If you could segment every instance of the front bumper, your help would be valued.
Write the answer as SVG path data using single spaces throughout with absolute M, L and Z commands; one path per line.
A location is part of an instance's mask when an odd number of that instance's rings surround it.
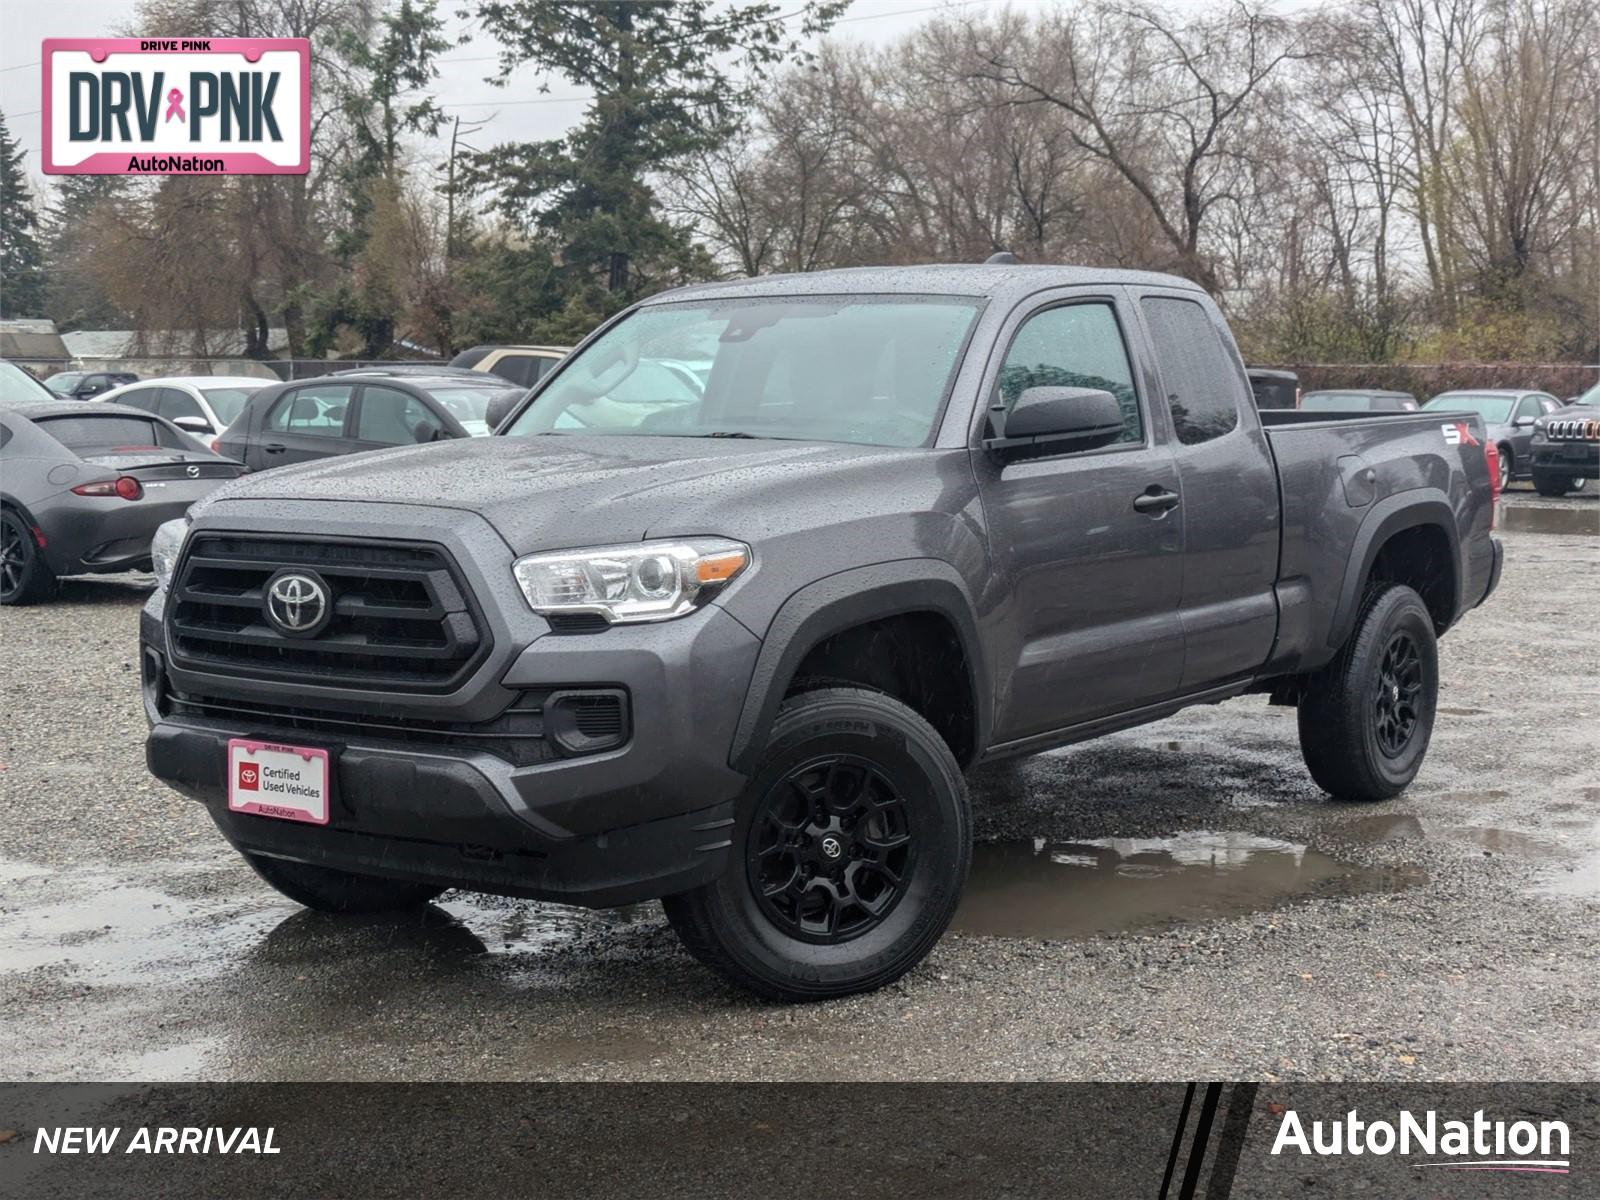
M 1535 441 L 1533 445 L 1532 464 L 1534 470 L 1586 479 L 1600 478 L 1600 443 L 1587 441 L 1565 441 L 1547 442 Z
M 465 564 L 491 629 L 494 650 L 454 693 L 418 695 L 292 684 L 177 669 L 169 658 L 162 620 L 165 592 L 154 595 L 141 618 L 143 693 L 151 728 L 146 751 L 150 771 L 181 793 L 205 804 L 224 835 L 240 850 L 448 886 L 602 907 L 673 894 L 712 880 L 726 865 L 735 805 L 746 778 L 727 765 L 733 737 L 760 644 L 744 626 L 716 606 L 658 625 L 618 626 L 597 634 L 556 634 L 512 590 L 510 571 L 480 576 L 464 543 L 456 542 L 457 558 Z M 509 760 L 454 734 L 460 723 L 488 720 L 515 698 L 542 689 L 611 688 L 627 694 L 630 718 L 626 743 L 604 752 Z M 330 824 L 316 828 L 227 810 L 225 748 L 231 736 L 327 748 L 332 762 Z M 250 715 L 199 716 L 184 696 L 226 697 Z M 431 721 L 451 731 L 409 732 Z M 317 713 L 341 718 L 319 724 Z

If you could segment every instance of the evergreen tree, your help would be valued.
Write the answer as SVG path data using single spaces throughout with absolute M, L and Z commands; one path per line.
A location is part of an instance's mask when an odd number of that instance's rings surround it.
M 9 133 L 4 116 L 0 113 L 0 317 L 35 317 L 43 315 L 44 291 L 43 258 L 37 234 L 37 216 L 26 174 L 24 151 Z
M 46 272 L 44 309 L 62 332 L 128 327 L 132 318 L 108 296 L 94 267 L 91 245 L 93 223 L 107 215 L 103 209 L 128 192 L 129 178 L 115 175 L 63 175 L 56 180 L 55 199 L 46 210 L 43 228 Z
M 466 179 L 493 192 L 497 210 L 520 229 L 552 238 L 562 279 L 563 313 L 548 315 L 550 333 L 583 329 L 641 295 L 704 273 L 710 265 L 685 228 L 664 220 L 649 182 L 653 173 L 677 158 L 718 144 L 728 136 L 752 93 L 772 67 L 799 57 L 802 39 L 829 27 L 849 0 L 807 0 L 786 13 L 776 3 L 714 0 L 580 0 L 558 4 L 535 0 L 479 0 L 478 15 L 502 46 L 500 83 L 522 66 L 555 73 L 596 93 L 582 124 L 565 137 L 539 142 L 503 145 L 470 156 Z

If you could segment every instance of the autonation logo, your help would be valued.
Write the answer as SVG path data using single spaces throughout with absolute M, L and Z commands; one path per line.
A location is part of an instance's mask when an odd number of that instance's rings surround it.
M 1395 1120 L 1363 1121 L 1354 1108 L 1339 1120 L 1312 1120 L 1309 1133 L 1297 1112 L 1292 1109 L 1283 1112 L 1271 1155 L 1297 1150 L 1302 1156 L 1422 1155 L 1439 1161 L 1412 1162 L 1411 1166 L 1461 1170 L 1569 1174 L 1570 1132 L 1564 1121 L 1490 1120 L 1481 1109 L 1470 1120 L 1442 1119 L 1430 1109 L 1419 1118 L 1409 1110 L 1399 1110 Z

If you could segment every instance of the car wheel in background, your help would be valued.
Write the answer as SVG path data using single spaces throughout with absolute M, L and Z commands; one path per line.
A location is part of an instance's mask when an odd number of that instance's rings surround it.
M 1552 497 L 1566 496 L 1570 491 L 1581 489 L 1586 480 L 1563 474 L 1557 471 L 1541 470 L 1535 467 L 1532 478 L 1535 489 L 1541 495 Z
M 946 743 L 917 712 L 881 692 L 838 686 L 791 695 L 779 711 L 767 749 L 741 801 L 728 868 L 720 880 L 664 901 L 670 924 L 693 955 L 739 985 L 771 999 L 813 1001 L 883 987 L 918 964 L 936 944 L 954 914 L 970 864 L 972 836 L 968 798 L 959 766 Z
M 1506 490 L 1513 478 L 1512 452 L 1509 446 L 1500 443 L 1497 457 L 1499 478 L 1498 486 L 1501 493 Z
M 32 603 L 48 598 L 54 592 L 55 578 L 43 559 L 32 531 L 18 513 L 10 509 L 0 509 L 0 604 L 17 605 Z
M 1339 800 L 1374 801 L 1392 798 L 1408 786 L 1419 770 L 1431 736 L 1437 700 L 1438 678 L 1437 643 L 1432 617 L 1420 596 L 1407 586 L 1374 582 L 1368 587 L 1354 630 L 1335 660 L 1309 680 L 1298 710 L 1299 735 L 1304 759 L 1316 784 Z
M 371 913 L 416 908 L 428 903 L 444 891 L 441 887 L 366 875 L 244 852 L 244 858 L 260 877 L 282 894 L 308 908 L 327 913 Z

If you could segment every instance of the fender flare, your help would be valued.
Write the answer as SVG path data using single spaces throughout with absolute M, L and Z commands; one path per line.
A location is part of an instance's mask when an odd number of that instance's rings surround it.
M 934 559 L 905 559 L 851 569 L 823 578 L 795 592 L 778 610 L 764 635 L 730 749 L 729 765 L 747 775 L 753 770 L 782 701 L 805 654 L 828 637 L 855 626 L 895 616 L 928 611 L 946 617 L 956 631 L 966 659 L 975 722 L 973 756 L 975 760 L 987 743 L 992 723 L 992 698 L 982 681 L 987 679 L 973 606 L 962 577 L 950 564 Z
M 1383 545 L 1396 533 L 1419 527 L 1438 527 L 1446 538 L 1452 559 L 1455 579 L 1448 624 L 1453 624 L 1461 612 L 1465 573 L 1455 511 L 1444 492 L 1436 488 L 1423 488 L 1392 494 L 1376 504 L 1358 529 L 1346 568 L 1332 622 L 1327 645 L 1333 648 L 1341 647 L 1353 632 L 1364 587 L 1376 558 Z

